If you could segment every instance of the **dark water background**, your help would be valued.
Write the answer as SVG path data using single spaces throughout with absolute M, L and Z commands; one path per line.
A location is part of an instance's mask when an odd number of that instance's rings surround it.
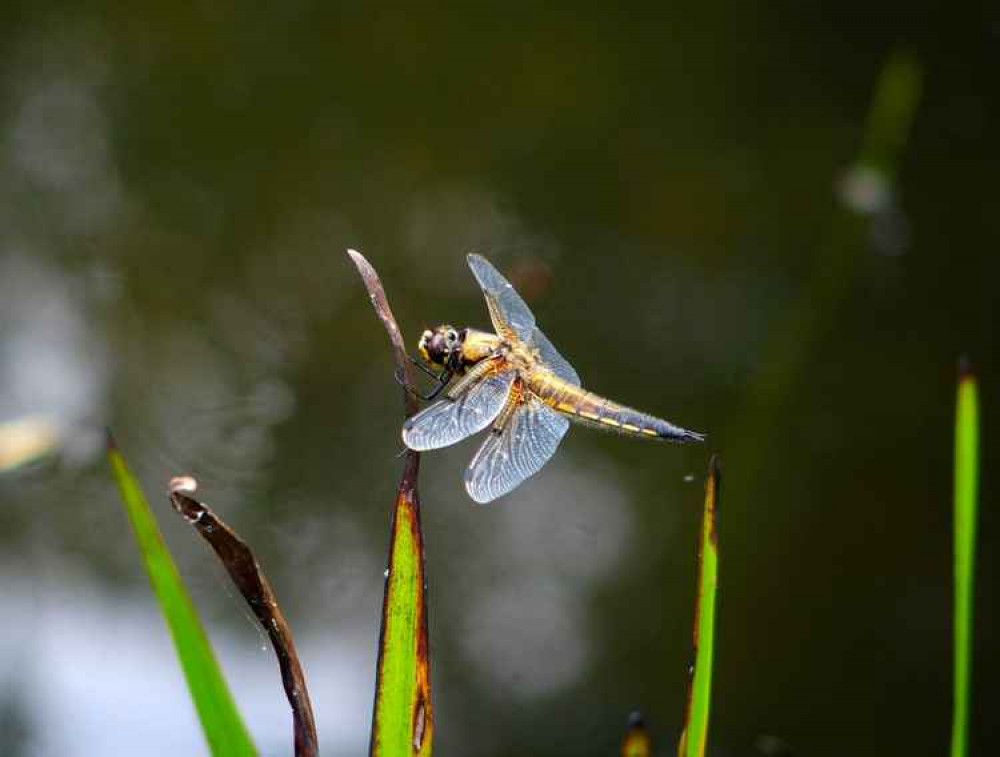
M 997 257 L 1000 240 L 1000 10 L 991 3 L 691 3 L 563 11 L 458 2 L 402 13 L 357 4 L 149 3 L 4 3 L 0 19 L 0 422 L 31 416 L 59 433 L 56 458 L 0 479 L 0 752 L 6 755 L 199 754 L 205 747 L 100 451 L 103 425 L 110 424 L 146 484 L 256 739 L 266 754 L 288 754 L 291 731 L 271 656 L 208 553 L 159 495 L 171 474 L 195 473 L 205 498 L 255 545 L 299 638 L 326 754 L 365 753 L 389 516 L 398 471 L 400 405 L 384 334 L 343 251 L 357 246 L 378 266 L 407 338 L 438 321 L 487 326 L 486 312 L 463 255 L 474 248 L 509 274 L 590 388 L 710 434 L 710 448 L 666 448 L 575 429 L 546 470 L 507 499 L 482 509 L 465 498 L 460 477 L 474 444 L 426 456 L 422 469 L 439 755 L 614 755 L 628 712 L 643 709 L 662 754 L 672 753 L 683 710 L 703 472 L 711 449 L 723 453 L 722 558 L 712 755 L 761 755 L 772 736 L 802 755 L 944 754 L 950 724 L 950 429 L 958 354 L 971 354 L 983 380 L 985 430 L 972 753 L 996 750 L 995 537 Z M 893 211 L 871 221 L 839 204 L 834 186 L 858 153 L 875 81 L 892 48 L 907 44 L 924 70 L 923 96 L 902 153 Z

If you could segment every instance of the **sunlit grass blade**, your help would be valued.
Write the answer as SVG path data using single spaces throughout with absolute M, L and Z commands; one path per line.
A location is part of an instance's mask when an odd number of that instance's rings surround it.
M 652 753 L 651 741 L 640 712 L 635 712 L 630 716 L 627 731 L 622 743 L 621 757 L 651 757 Z
M 713 662 L 716 599 L 718 575 L 718 548 L 716 520 L 721 474 L 718 456 L 713 456 L 710 463 L 705 493 L 704 511 L 699 551 L 699 569 L 698 592 L 693 631 L 695 658 L 688 696 L 684 727 L 678 749 L 679 757 L 704 757 L 706 748 L 709 720 Z
M 967 748 L 972 661 L 975 556 L 977 517 L 979 446 L 979 418 L 977 382 L 973 372 L 963 365 L 958 384 L 955 437 L 954 489 L 954 666 L 953 719 L 951 757 L 965 757 Z
M 291 631 L 272 588 L 249 545 L 204 503 L 192 497 L 198 483 L 190 475 L 171 479 L 170 498 L 175 510 L 187 520 L 210 545 L 268 636 L 277 657 L 284 689 L 292 711 L 295 757 L 315 757 L 318 753 L 318 739 L 310 697 Z
M 108 457 L 154 591 L 172 637 L 197 712 L 212 754 L 218 756 L 256 755 L 256 750 L 239 714 L 210 644 L 153 515 L 138 483 L 127 467 L 123 458 L 109 436 Z
M 419 454 L 407 449 L 404 472 L 398 490 L 392 522 L 380 637 L 374 710 L 369 754 L 379 757 L 428 757 L 432 754 L 433 725 L 427 621 L 424 549 L 417 484 L 419 468 Z M 410 366 L 401 334 L 376 271 L 359 251 L 347 250 L 363 280 L 371 301 L 390 338 L 398 374 L 408 386 L 412 386 Z M 414 396 L 404 389 L 404 413 L 408 416 L 416 412 L 418 406 Z

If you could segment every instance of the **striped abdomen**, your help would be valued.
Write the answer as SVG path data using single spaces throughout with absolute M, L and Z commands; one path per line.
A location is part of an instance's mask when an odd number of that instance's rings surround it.
M 704 441 L 704 435 L 679 427 L 664 420 L 619 404 L 567 382 L 547 372 L 532 372 L 531 376 L 523 376 L 528 388 L 547 404 L 573 420 L 588 425 L 643 438 L 684 442 Z

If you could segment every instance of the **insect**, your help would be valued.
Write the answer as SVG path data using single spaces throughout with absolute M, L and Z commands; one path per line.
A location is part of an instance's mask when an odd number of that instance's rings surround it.
M 422 332 L 417 350 L 426 365 L 413 361 L 440 384 L 426 399 L 444 396 L 405 422 L 401 438 L 408 448 L 423 451 L 449 446 L 489 427 L 490 432 L 465 472 L 465 486 L 472 500 L 483 504 L 508 493 L 542 468 L 555 452 L 572 421 L 640 438 L 678 442 L 703 442 L 704 435 L 619 404 L 583 389 L 576 371 L 538 328 L 533 314 L 509 282 L 482 256 L 470 254 L 467 261 L 483 292 L 495 333 L 443 325 Z

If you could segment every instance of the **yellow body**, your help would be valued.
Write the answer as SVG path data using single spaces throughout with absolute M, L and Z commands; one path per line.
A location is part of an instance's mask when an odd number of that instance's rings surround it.
M 461 352 L 462 362 L 470 367 L 491 356 L 502 355 L 506 363 L 515 368 L 524 387 L 549 406 L 575 421 L 605 429 L 646 438 L 675 438 L 677 428 L 663 420 L 622 405 L 588 391 L 557 376 L 542 363 L 536 350 L 529 348 L 522 342 L 507 343 L 499 335 L 470 328 L 466 330 Z
M 499 335 L 487 332 L 469 328 L 465 330 L 465 335 L 461 349 L 462 362 L 468 365 L 472 365 L 489 356 L 503 350 L 504 344 Z

